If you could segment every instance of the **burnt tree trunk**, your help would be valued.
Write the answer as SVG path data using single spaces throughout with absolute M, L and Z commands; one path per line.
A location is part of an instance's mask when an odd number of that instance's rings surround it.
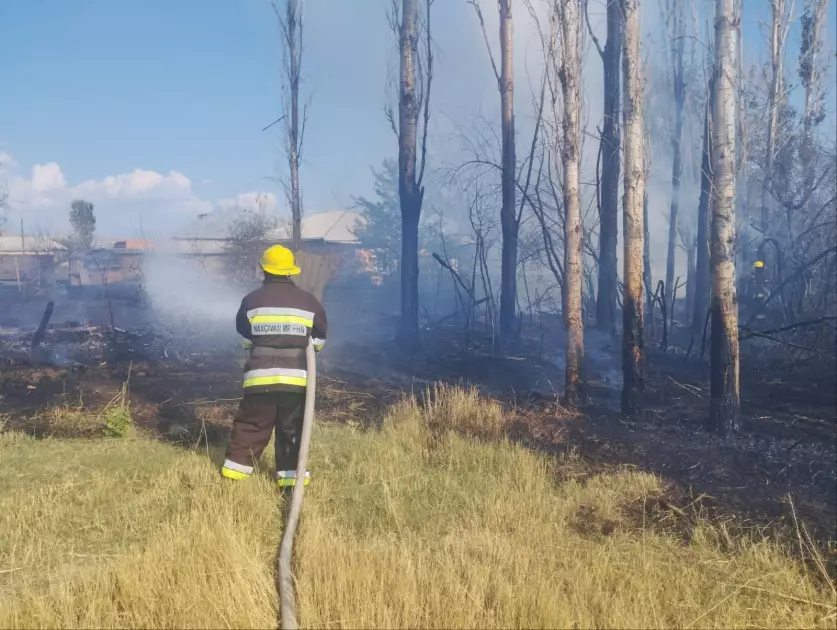
M 562 155 L 564 206 L 566 214 L 564 224 L 565 247 L 564 252 L 565 284 L 563 309 L 565 325 L 567 329 L 565 364 L 565 399 L 568 404 L 578 405 L 581 380 L 581 367 L 584 351 L 583 335 L 582 294 L 583 271 L 582 266 L 582 223 L 579 182 L 581 133 L 580 120 L 580 22 L 579 0 L 560 0 L 559 8 L 562 36 L 562 53 L 561 64 L 558 74 L 562 88 L 564 112 L 562 123 L 563 138 Z
M 508 345 L 516 335 L 515 317 L 516 303 L 516 279 L 518 251 L 518 225 L 515 208 L 516 163 L 513 96 L 514 92 L 513 48 L 513 30 L 511 4 L 512 0 L 499 0 L 501 59 L 500 81 L 501 103 L 502 198 L 501 219 L 502 241 L 500 304 L 500 340 L 502 345 Z
M 604 118 L 601 142 L 602 163 L 599 243 L 598 291 L 596 309 L 596 325 L 599 330 L 611 334 L 615 331 L 618 285 L 617 260 L 619 184 L 621 161 L 621 135 L 619 123 L 620 91 L 620 70 L 622 39 L 621 12 L 618 0 L 607 0 L 607 39 L 602 55 L 604 74 Z
M 302 207 L 299 174 L 301 154 L 304 122 L 300 120 L 299 96 L 300 86 L 300 72 L 302 53 L 302 21 L 299 0 L 286 0 L 283 16 L 276 0 L 272 0 L 271 4 L 278 20 L 283 40 L 283 61 L 287 84 L 283 87 L 285 112 L 285 145 L 289 170 L 289 185 L 285 190 L 291 210 L 292 224 L 292 247 L 296 252 L 301 247 L 301 236 Z
M 716 0 L 715 31 L 715 72 L 714 85 L 715 95 L 713 119 L 711 257 L 712 279 L 711 314 L 711 409 L 709 417 L 709 427 L 723 434 L 738 432 L 740 423 L 738 316 L 733 245 L 735 239 L 736 97 L 737 64 L 735 60 L 739 23 L 735 11 L 735 0 Z
M 419 340 L 418 255 L 418 230 L 424 191 L 417 178 L 417 138 L 419 107 L 416 85 L 416 68 L 418 49 L 418 9 L 417 0 L 403 0 L 399 38 L 400 48 L 399 133 L 399 196 L 402 220 L 401 281 L 401 318 L 397 337 L 400 344 L 406 347 L 415 347 Z
M 687 256 L 686 296 L 686 304 L 685 317 L 684 319 L 688 326 L 688 321 L 694 309 L 694 292 L 695 284 L 694 280 L 695 276 L 696 241 L 689 235 L 685 245 Z
M 287 0 L 287 17 L 289 33 L 289 54 L 291 85 L 291 116 L 289 160 L 291 185 L 293 234 L 293 245 L 298 250 L 301 243 L 301 230 L 302 212 L 299 179 L 299 145 L 300 131 L 299 108 L 299 81 L 300 75 L 299 52 L 296 39 L 298 8 L 298 0 Z
M 649 225 L 648 214 L 649 206 L 647 190 L 643 193 L 643 284 L 645 289 L 646 303 L 646 307 L 645 316 L 648 317 L 648 330 L 651 340 L 655 338 L 654 296 L 653 281 L 651 267 L 651 259 Z M 645 174 L 647 178 L 647 170 Z
M 674 50 L 672 71 L 673 75 L 673 86 L 675 126 L 671 140 L 672 146 L 672 189 L 670 205 L 669 226 L 667 249 L 665 289 L 665 300 L 668 308 L 674 313 L 673 294 L 675 283 L 675 273 L 677 228 L 682 172 L 682 140 L 683 118 L 685 99 L 685 83 L 683 73 L 683 57 L 685 38 L 682 26 L 682 20 L 680 0 L 674 0 L 669 18 L 673 23 L 669 31 L 676 39 L 673 43 Z
M 714 96 L 714 77 L 709 82 L 709 97 L 706 104 L 701 169 L 701 188 L 698 211 L 696 246 L 694 301 L 692 317 L 691 334 L 692 338 L 696 338 L 701 335 L 709 306 L 710 290 L 710 215 L 712 177 L 711 166 L 712 142 L 712 112 Z
M 33 335 L 31 342 L 31 348 L 34 349 L 38 347 L 42 341 L 45 335 L 47 327 L 54 311 L 54 301 L 49 301 L 38 327 Z
M 623 385 L 621 405 L 623 414 L 633 417 L 641 416 L 645 383 L 644 364 L 642 289 L 643 263 L 645 179 L 643 121 L 642 109 L 643 101 L 643 82 L 640 63 L 639 0 L 622 0 L 624 26 L 623 63 L 624 101 L 623 113 L 625 136 L 624 160 L 623 238 L 624 242 L 623 301 L 623 337 L 622 341 Z
M 816 170 L 813 166 L 815 141 L 815 128 L 820 124 L 819 107 L 823 94 L 822 69 L 819 59 L 824 44 L 824 23 L 828 6 L 828 0 L 807 0 L 802 17 L 802 34 L 800 46 L 799 76 L 805 90 L 802 116 L 803 132 L 799 154 L 803 175 L 803 186 L 802 195 L 806 205 L 815 188 Z
M 779 112 L 783 102 L 784 92 L 784 45 L 787 32 L 787 0 L 770 0 L 772 18 L 771 23 L 770 48 L 771 69 L 768 99 L 768 115 L 764 164 L 763 184 L 761 194 L 761 226 L 764 238 L 773 233 L 769 230 L 770 222 L 770 211 L 772 204 L 770 191 L 772 184 L 779 120 Z

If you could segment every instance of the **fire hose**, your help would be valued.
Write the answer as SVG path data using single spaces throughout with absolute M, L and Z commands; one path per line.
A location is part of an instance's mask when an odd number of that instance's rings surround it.
M 282 630 L 294 630 L 298 628 L 297 621 L 292 570 L 293 544 L 303 503 L 307 465 L 313 423 L 316 387 L 316 352 L 312 338 L 306 349 L 306 357 L 307 379 L 303 422 L 296 476 L 297 483 L 293 486 L 290 508 L 280 548 L 278 569 L 279 575 L 281 626 Z

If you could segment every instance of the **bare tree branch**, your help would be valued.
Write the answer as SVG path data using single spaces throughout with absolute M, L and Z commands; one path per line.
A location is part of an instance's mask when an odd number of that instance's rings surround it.
M 604 49 L 603 49 L 598 38 L 593 31 L 589 16 L 589 0 L 583 0 L 583 5 L 585 16 L 585 20 L 587 27 L 588 31 L 595 46 L 601 58 L 604 59 L 605 55 Z M 610 1 L 615 1 L 613 0 L 607 0 Z
M 430 97 L 433 74 L 433 57 L 431 31 L 431 10 L 434 0 L 426 0 L 425 11 L 425 39 L 426 69 L 424 74 L 426 77 L 426 85 L 424 91 L 421 108 L 423 108 L 423 126 L 421 150 L 421 158 L 419 172 L 417 180 L 417 184 L 422 191 L 426 164 L 427 144 L 428 133 L 430 114 Z
M 474 8 L 480 23 L 481 29 L 494 73 L 499 88 L 502 92 L 501 78 L 490 44 L 488 37 L 484 19 L 481 9 L 479 5 L 479 0 L 467 0 Z

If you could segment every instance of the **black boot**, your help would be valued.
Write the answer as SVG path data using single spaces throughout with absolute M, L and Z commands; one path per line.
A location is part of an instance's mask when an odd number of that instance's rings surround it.
M 287 487 L 281 487 L 281 493 L 282 497 L 287 509 L 289 509 L 292 499 L 294 489 L 291 485 Z

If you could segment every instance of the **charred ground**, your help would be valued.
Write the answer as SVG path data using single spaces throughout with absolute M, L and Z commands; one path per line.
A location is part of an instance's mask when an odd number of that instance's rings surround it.
M 508 437 L 540 451 L 577 454 L 588 473 L 627 465 L 657 474 L 669 483 L 671 504 L 711 512 L 721 518 L 732 515 L 749 526 L 792 526 L 791 498 L 798 517 L 824 547 L 836 539 L 837 497 L 835 375 L 820 367 L 767 361 L 742 363 L 743 431 L 737 436 L 724 439 L 704 430 L 708 401 L 708 360 L 693 356 L 687 360 L 680 344 L 671 344 L 666 353 L 656 347 L 648 352 L 646 413 L 643 422 L 626 422 L 618 412 L 620 382 L 614 342 L 592 333 L 587 337 L 586 403 L 576 412 L 558 402 L 563 380 L 561 325 L 548 318 L 525 327 L 518 352 L 500 358 L 493 351 L 493 339 L 483 330 L 466 331 L 451 325 L 424 330 L 422 348 L 413 355 L 403 354 L 392 342 L 395 324 L 384 316 L 365 314 L 365 325 L 377 331 L 373 338 L 358 339 L 347 320 L 334 319 L 329 347 L 320 355 L 318 416 L 326 421 L 358 423 L 371 430 L 378 426 L 384 407 L 407 393 L 423 394 L 434 382 L 473 384 L 503 403 L 513 418 Z M 204 347 L 160 332 L 137 309 L 124 328 L 110 326 L 108 308 L 87 319 L 52 323 L 40 348 L 29 349 L 32 331 L 7 326 L 0 336 L 0 414 L 9 428 L 45 436 L 72 437 L 75 430 L 52 426 L 49 411 L 59 408 L 99 410 L 114 402 L 127 382 L 134 422 L 166 439 L 191 447 L 226 440 L 238 401 L 242 355 L 233 337 Z M 29 304 L 27 310 L 37 311 L 41 305 Z M 66 304 L 55 312 L 72 311 Z

